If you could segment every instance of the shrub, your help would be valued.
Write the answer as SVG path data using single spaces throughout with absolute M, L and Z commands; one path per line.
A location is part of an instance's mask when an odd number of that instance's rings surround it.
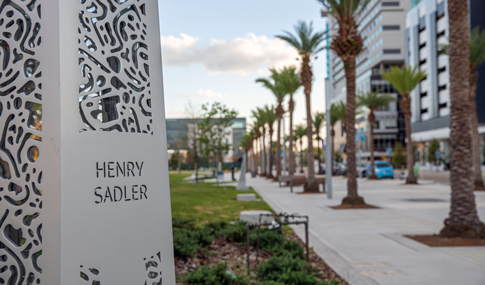
M 278 278 L 278 282 L 281 282 L 282 284 L 289 285 L 326 285 L 329 283 L 319 281 L 315 278 L 314 274 L 309 274 L 305 272 L 301 271 L 286 271 Z
M 194 231 L 198 230 L 196 223 L 196 219 L 191 218 L 173 217 L 172 220 L 172 227 L 175 228 L 185 229 L 190 231 Z
M 227 263 L 223 262 L 216 265 L 211 268 L 206 266 L 203 266 L 197 271 L 192 272 L 185 276 L 183 279 L 184 284 L 197 285 L 246 285 L 250 283 L 242 276 L 239 276 L 227 270 Z
M 225 237 L 228 241 L 238 243 L 244 242 L 246 239 L 246 223 L 244 222 L 237 222 L 233 224 L 228 224 L 215 233 L 218 235 Z
M 185 258 L 190 257 L 194 257 L 198 253 L 202 246 L 199 244 L 200 236 L 196 233 L 182 228 L 174 229 L 173 233 L 174 251 L 174 256 L 179 257 Z
M 256 268 L 257 276 L 265 280 L 270 281 L 277 281 L 283 273 L 293 271 L 307 271 L 310 267 L 308 263 L 297 258 L 295 259 L 288 255 L 279 256 L 273 257 L 262 263 Z

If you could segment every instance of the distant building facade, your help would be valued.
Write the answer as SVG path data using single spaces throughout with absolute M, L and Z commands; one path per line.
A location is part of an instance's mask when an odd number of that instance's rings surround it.
M 405 37 L 406 45 L 406 63 L 410 66 L 419 66 L 419 69 L 426 72 L 427 76 L 411 94 L 412 108 L 412 140 L 419 143 L 426 143 L 434 139 L 439 139 L 445 160 L 449 153 L 448 143 L 450 131 L 449 127 L 450 121 L 449 61 L 447 55 L 439 53 L 440 44 L 446 44 L 449 36 L 447 0 L 423 0 L 414 4 L 407 16 Z M 477 109 L 480 126 L 479 131 L 482 135 L 485 134 L 485 66 L 482 65 L 479 70 L 480 75 L 477 90 Z M 485 18 L 482 14 L 485 10 L 485 0 L 470 0 L 470 23 L 472 29 L 477 26 L 485 27 Z
M 359 19 L 361 23 L 359 27 L 364 41 L 364 50 L 356 60 L 356 87 L 357 93 L 365 93 L 370 91 L 390 94 L 396 98 L 396 102 L 390 104 L 388 108 L 379 109 L 376 113 L 376 121 L 374 133 L 375 156 L 380 157 L 386 155 L 386 149 L 395 147 L 398 142 L 405 146 L 405 129 L 403 115 L 399 102 L 400 95 L 396 92 L 388 82 L 382 79 L 381 74 L 389 70 L 390 66 L 402 66 L 405 60 L 404 37 L 406 17 L 412 3 L 408 0 L 390 1 L 384 0 L 371 0 Z M 346 84 L 345 73 L 342 61 L 334 52 L 330 52 L 330 64 L 329 64 L 332 104 L 346 100 Z M 364 129 L 366 140 L 359 145 L 364 159 L 370 157 L 369 124 L 366 113 L 358 116 L 356 122 L 360 128 Z M 335 139 L 335 145 L 336 151 L 344 152 L 346 139 L 343 128 L 343 122 L 339 122 L 335 127 L 336 134 Z M 336 21 L 330 17 L 329 21 L 331 29 L 336 31 Z
M 177 150 L 184 152 L 193 146 L 193 130 L 196 129 L 197 123 L 202 119 L 166 119 L 167 137 L 167 147 L 170 154 Z M 233 119 L 231 128 L 227 130 L 229 134 L 226 139 L 226 143 L 232 144 L 232 148 L 224 157 L 224 162 L 230 162 L 234 159 L 242 158 L 243 153 L 239 148 L 243 137 L 246 133 L 246 118 L 237 118 Z

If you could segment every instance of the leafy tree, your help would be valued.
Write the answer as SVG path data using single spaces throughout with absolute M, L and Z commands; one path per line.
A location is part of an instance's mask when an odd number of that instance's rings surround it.
M 334 155 L 335 153 L 335 146 L 334 142 L 335 138 L 335 132 L 334 128 L 335 124 L 339 121 L 344 121 L 345 119 L 346 111 L 346 107 L 345 102 L 341 101 L 339 102 L 331 105 L 330 115 L 331 117 L 331 151 Z M 331 167 L 333 170 L 333 162 L 332 160 Z M 341 162 L 342 161 L 334 160 L 337 162 Z M 342 159 L 340 158 L 340 154 L 339 153 L 339 159 Z
M 406 138 L 408 142 L 412 142 L 411 135 L 411 101 L 410 94 L 422 80 L 426 78 L 426 73 L 422 71 L 417 70 L 418 66 L 412 68 L 405 66 L 402 69 L 393 65 L 390 72 L 382 74 L 382 78 L 386 80 L 402 95 L 401 106 L 404 115 L 406 132 Z M 414 163 L 414 157 L 412 143 L 407 143 L 406 147 L 407 149 L 408 175 L 406 179 L 406 184 L 417 184 L 417 178 L 413 171 Z
M 294 131 L 294 137 L 295 141 L 299 140 L 300 148 L 300 173 L 304 173 L 303 168 L 303 159 L 302 155 L 303 151 L 303 143 L 302 141 L 303 137 L 307 135 L 307 129 L 304 125 L 300 124 L 301 125 L 297 125 Z M 308 163 L 308 165 L 310 164 L 312 163 Z
M 428 147 L 427 152 L 427 159 L 429 163 L 436 164 L 437 162 L 436 152 L 440 150 L 440 145 L 438 140 L 434 139 L 433 139 Z
M 470 105 L 468 100 L 470 91 L 470 67 L 469 63 L 470 55 L 469 39 L 470 41 L 468 11 L 468 0 L 448 0 L 449 34 L 449 64 L 450 86 L 450 166 L 451 204 L 448 218 L 444 222 L 444 226 L 439 235 L 443 237 L 476 237 L 485 238 L 485 224 L 478 218 L 474 193 L 474 180 L 472 152 L 471 143 L 472 139 L 470 121 Z
M 319 168 L 319 173 L 322 173 L 321 158 L 321 149 L 320 147 L 322 138 L 320 136 L 321 128 L 323 127 L 325 120 L 325 113 L 323 113 L 316 111 L 313 115 L 313 127 L 316 135 L 317 147 L 317 156 Z
M 202 105 L 203 114 L 202 119 L 197 125 L 197 127 L 200 131 L 199 140 L 201 144 L 201 152 L 208 158 L 212 158 L 212 163 L 223 162 L 223 154 L 227 153 L 231 148 L 231 144 L 226 143 L 226 139 L 231 133 L 230 127 L 232 126 L 232 120 L 237 117 L 237 112 L 228 108 L 224 105 L 218 102 L 216 102 L 211 105 L 207 104 Z
M 179 165 L 180 159 L 180 152 L 181 151 L 177 150 L 172 154 L 170 161 L 170 168 L 173 169 L 177 169 Z
M 306 99 L 306 104 L 307 126 L 312 126 L 311 105 L 312 75 L 313 75 L 310 63 L 313 57 L 326 48 L 321 46 L 326 39 L 326 32 L 314 32 L 312 21 L 309 25 L 301 20 L 294 28 L 295 28 L 296 35 L 291 34 L 290 32 L 284 31 L 284 35 L 275 36 L 287 42 L 297 50 L 301 59 L 301 74 L 300 72 L 301 81 Z M 306 128 L 306 135 L 309 139 L 308 142 L 308 176 L 304 186 L 304 192 L 319 192 L 319 186 L 315 176 L 314 164 L 312 163 L 314 155 L 313 142 L 313 132 L 311 127 Z
M 368 117 L 370 129 L 370 154 L 371 172 L 368 179 L 377 179 L 374 168 L 374 138 L 375 112 L 378 108 L 386 107 L 392 102 L 396 100 L 393 96 L 382 94 L 381 95 L 379 90 L 378 92 L 372 92 L 362 93 L 358 94 L 357 99 L 357 106 L 362 107 L 368 107 L 369 111 Z
M 399 142 L 397 142 L 392 155 L 391 160 L 392 164 L 399 167 L 406 164 L 407 162 L 407 158 L 405 149 L 402 146 Z
M 347 195 L 342 202 L 344 204 L 365 204 L 364 199 L 358 195 L 356 159 L 356 141 L 350 138 L 354 137 L 355 131 L 356 89 L 356 57 L 363 52 L 363 40 L 359 26 L 359 20 L 360 16 L 370 1 L 371 0 L 318 0 L 327 10 L 330 15 L 337 21 L 337 31 L 332 37 L 332 41 L 330 47 L 340 58 L 343 62 L 345 73 L 347 93 L 346 100 L 346 114 L 345 131 L 347 138 L 347 160 L 348 166 Z

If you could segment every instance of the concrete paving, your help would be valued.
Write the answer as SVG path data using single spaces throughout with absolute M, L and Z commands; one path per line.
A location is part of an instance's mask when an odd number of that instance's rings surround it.
M 333 178 L 334 198 L 329 200 L 325 194 L 308 194 L 302 195 L 291 193 L 289 187 L 278 188 L 278 184 L 263 178 L 252 178 L 247 174 L 246 180 L 275 211 L 308 215 L 310 223 L 310 246 L 341 276 L 351 284 L 390 284 L 394 285 L 425 284 L 472 284 L 481 285 L 485 284 L 485 247 L 438 247 L 432 248 L 402 236 L 408 234 L 429 234 L 438 233 L 443 226 L 443 220 L 448 216 L 450 201 L 450 190 L 448 186 L 431 181 L 421 180 L 420 186 L 406 186 L 399 180 L 370 181 L 359 178 L 359 194 L 364 197 L 367 203 L 380 207 L 382 209 L 334 210 L 328 206 L 339 205 L 346 192 L 346 180 L 341 177 Z M 482 221 L 485 220 L 485 192 L 478 192 L 476 198 L 478 211 Z M 294 226 L 296 232 L 304 241 L 304 230 L 302 226 Z M 295 192 L 301 192 L 303 187 L 294 187 Z

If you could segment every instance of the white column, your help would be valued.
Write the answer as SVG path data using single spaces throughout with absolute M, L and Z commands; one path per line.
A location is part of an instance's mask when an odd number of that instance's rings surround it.
M 104 0 L 43 0 L 31 1 L 13 0 L 4 2 L 0 7 L 1 30 L 3 35 L 0 39 L 1 105 L 0 124 L 3 135 L 1 144 L 0 225 L 0 242 L 6 246 L 1 250 L 0 268 L 6 265 L 15 267 L 17 272 L 9 270 L 1 274 L 4 281 L 16 274 L 18 284 L 92 284 L 95 280 L 103 284 L 161 284 L 161 277 L 166 284 L 175 284 L 168 175 L 158 13 L 157 1 L 139 0 L 114 1 Z

